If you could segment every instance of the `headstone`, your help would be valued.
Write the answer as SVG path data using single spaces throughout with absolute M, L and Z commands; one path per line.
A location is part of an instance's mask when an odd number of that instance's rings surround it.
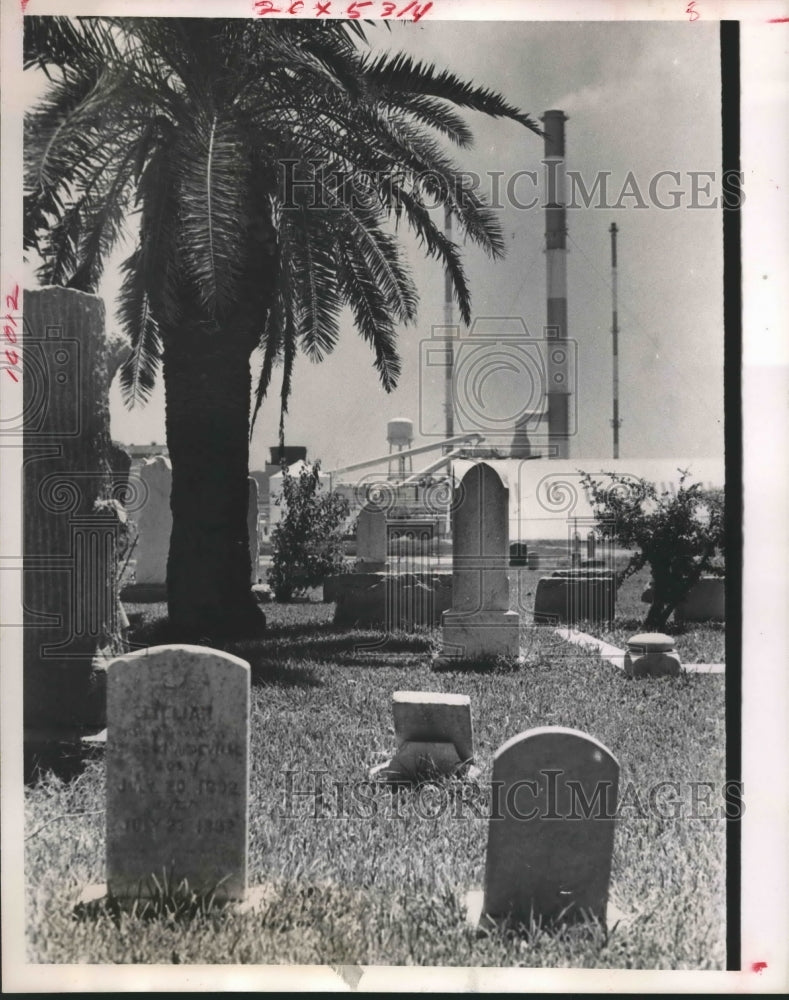
M 172 523 L 170 500 L 172 474 L 170 460 L 163 456 L 156 456 L 145 461 L 140 470 L 140 477 L 146 489 L 147 497 L 138 517 L 138 539 L 136 557 L 135 579 L 138 585 L 165 585 L 167 577 L 167 563 Z
M 204 647 L 173 645 L 148 649 L 113 660 L 108 669 L 107 802 L 106 817 L 107 883 L 110 894 L 125 899 L 152 895 L 152 876 L 177 884 L 185 878 L 191 891 L 216 894 L 218 901 L 244 898 L 247 876 L 248 764 L 250 696 L 250 667 L 242 659 Z
M 532 917 L 547 923 L 562 920 L 572 922 L 590 915 L 605 924 L 608 899 L 618 790 L 619 764 L 605 745 L 584 733 L 560 727 L 544 727 L 522 733 L 507 741 L 495 754 L 492 780 L 493 798 L 486 857 L 483 914 L 494 921 L 507 920 L 529 924 Z
M 519 613 L 509 610 L 509 494 L 504 463 L 495 467 L 486 462 L 478 462 L 466 471 L 456 489 L 452 514 L 453 534 L 453 586 L 452 609 L 443 614 L 443 646 L 435 660 L 436 667 L 450 664 L 453 659 L 485 659 L 499 657 L 517 659 L 519 655 Z
M 249 477 L 248 482 L 249 492 L 248 503 L 247 526 L 249 541 L 249 549 L 251 565 L 251 585 L 258 585 L 260 550 L 258 527 L 258 484 L 255 478 Z
M 392 701 L 397 750 L 390 762 L 374 767 L 370 776 L 394 780 L 418 780 L 422 775 L 442 774 L 446 775 L 465 772 L 473 759 L 473 740 L 470 699 L 467 695 L 426 692 L 400 691 L 394 693 Z
M 674 648 L 675 644 L 673 638 L 663 633 L 644 633 L 633 636 L 627 643 L 627 648 L 624 660 L 624 672 L 626 677 L 665 676 L 677 676 L 681 671 L 681 661 Z
M 35 733 L 103 727 L 106 720 L 106 671 L 99 655 L 104 649 L 112 656 L 121 649 L 117 580 L 119 520 L 105 501 L 122 498 L 124 485 L 113 480 L 108 397 L 107 352 L 104 303 L 99 297 L 72 289 L 50 287 L 26 292 L 17 309 L 9 308 L 6 324 L 22 340 L 24 328 L 24 363 L 19 386 L 6 382 L 7 407 L 4 432 L 22 433 L 24 446 L 23 597 L 24 721 L 27 739 Z
M 387 527 L 385 511 L 367 507 L 363 507 L 358 516 L 356 536 L 356 561 L 360 571 L 375 572 L 381 570 L 385 567 L 387 559 Z

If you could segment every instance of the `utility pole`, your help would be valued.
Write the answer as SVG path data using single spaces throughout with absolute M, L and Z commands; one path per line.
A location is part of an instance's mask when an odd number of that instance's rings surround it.
M 616 223 L 612 222 L 609 231 L 611 235 L 612 287 L 612 334 L 613 356 L 613 418 L 611 422 L 613 430 L 613 459 L 619 459 L 619 429 L 621 422 L 619 415 L 619 385 L 618 362 L 618 336 L 619 332 L 618 321 L 617 290 L 617 236 L 618 230 Z
M 444 323 L 446 339 L 445 376 L 445 439 L 448 440 L 454 437 L 454 403 L 453 392 L 454 358 L 453 317 L 452 284 L 448 268 L 445 275 Z M 444 229 L 446 238 L 451 241 L 452 235 L 452 223 L 450 207 L 446 202 L 444 217 Z M 451 446 L 447 446 L 447 450 L 451 450 Z

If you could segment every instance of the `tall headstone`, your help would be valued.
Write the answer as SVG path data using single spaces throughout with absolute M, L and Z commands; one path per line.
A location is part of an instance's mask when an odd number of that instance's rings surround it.
M 78 729 L 105 725 L 105 671 L 97 652 L 120 650 L 117 582 L 118 521 L 106 501 L 117 498 L 111 465 L 104 302 L 99 297 L 70 289 L 50 287 L 24 293 L 24 359 L 17 431 L 23 432 L 24 456 L 23 582 L 24 630 L 24 719 L 27 730 Z M 5 432 L 15 430 L 7 421 Z M 6 385 L 9 397 L 15 387 Z
M 167 563 L 172 525 L 172 515 L 170 505 L 172 474 L 170 460 L 162 456 L 156 456 L 145 461 L 140 471 L 146 497 L 144 504 L 138 516 L 138 539 L 136 557 L 135 579 L 137 584 L 166 586 L 167 576 Z
M 356 561 L 359 569 L 369 572 L 376 572 L 384 569 L 387 561 L 387 530 L 386 511 L 363 507 L 358 516 L 356 536 Z
M 191 890 L 208 893 L 214 891 L 218 900 L 239 900 L 245 896 L 247 875 L 249 713 L 250 709 L 250 669 L 245 660 L 203 647 L 174 645 L 151 648 L 113 660 L 108 669 L 108 712 L 106 838 L 108 892 L 123 899 L 152 896 L 152 876 L 176 885 L 185 879 Z
M 509 610 L 509 492 L 504 466 L 478 462 L 466 471 L 456 488 L 452 517 L 453 547 L 453 586 L 452 609 L 443 614 L 443 644 L 435 662 L 440 666 L 454 659 L 480 659 L 498 657 L 517 658 L 519 654 L 519 613 Z
M 251 566 L 251 582 L 253 586 L 258 583 L 260 551 L 260 546 L 258 530 L 258 484 L 255 478 L 249 476 L 248 483 L 249 492 L 248 503 L 247 525 L 249 540 L 249 547 Z
M 609 889 L 618 789 L 619 763 L 602 743 L 582 732 L 559 727 L 544 727 L 518 734 L 500 747 L 494 758 L 492 785 L 493 799 L 487 846 L 483 914 L 495 921 L 506 920 L 528 924 L 533 917 L 547 923 L 562 920 L 572 922 L 590 915 L 605 924 Z

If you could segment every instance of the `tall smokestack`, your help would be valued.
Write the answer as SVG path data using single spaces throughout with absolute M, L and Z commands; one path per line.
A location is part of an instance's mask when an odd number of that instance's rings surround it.
M 547 174 L 546 207 L 547 305 L 547 371 L 549 383 L 547 389 L 549 445 L 549 458 L 569 458 L 569 401 L 570 397 L 568 353 L 559 342 L 567 340 L 567 306 L 565 172 L 565 133 L 564 126 L 567 116 L 560 110 L 547 110 L 542 117 L 545 137 L 544 156 Z

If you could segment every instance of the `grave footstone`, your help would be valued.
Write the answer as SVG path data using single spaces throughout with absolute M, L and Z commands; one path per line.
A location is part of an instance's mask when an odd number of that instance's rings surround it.
M 681 660 L 675 649 L 674 638 L 662 633 L 641 633 L 628 640 L 624 663 L 624 672 L 627 677 L 663 676 L 667 675 L 676 676 L 681 672 Z
M 191 891 L 206 893 L 215 891 L 217 900 L 240 900 L 245 896 L 247 878 L 248 768 L 250 669 L 245 660 L 203 647 L 174 645 L 151 648 L 113 660 L 108 669 L 108 706 L 106 844 L 107 884 L 110 894 L 125 900 L 152 895 L 152 876 L 177 884 L 185 878 Z
M 509 492 L 505 463 L 478 462 L 466 471 L 456 488 L 452 514 L 453 550 L 453 585 L 452 608 L 443 615 L 443 644 L 433 664 L 440 668 L 457 659 L 519 658 L 519 613 L 509 610 Z
M 570 923 L 589 917 L 606 922 L 618 789 L 619 763 L 602 743 L 582 732 L 559 727 L 541 727 L 517 735 L 500 747 L 493 760 L 493 797 L 487 847 L 484 892 L 481 908 L 482 920 L 529 924 L 532 918 L 547 924 L 562 920 Z
M 392 760 L 373 769 L 371 775 L 391 779 L 416 779 L 424 773 L 454 774 L 466 771 L 473 758 L 473 735 L 469 695 L 429 692 L 400 691 L 393 694 L 392 701 L 397 750 Z

